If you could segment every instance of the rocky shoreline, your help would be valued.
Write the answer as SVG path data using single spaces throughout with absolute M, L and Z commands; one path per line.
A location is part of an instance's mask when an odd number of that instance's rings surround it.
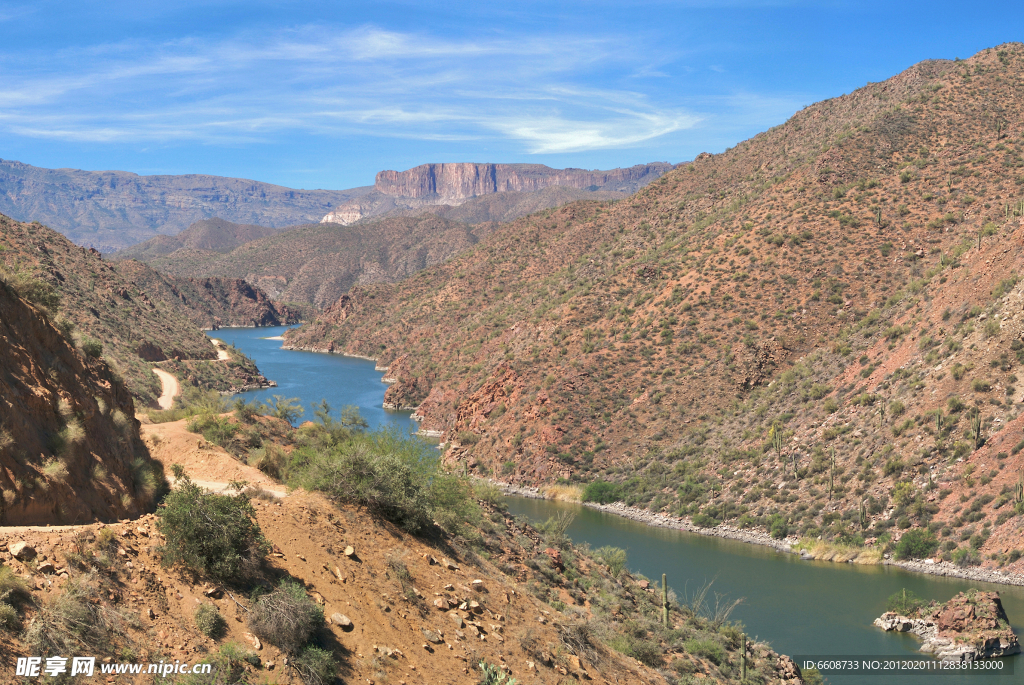
M 713 528 L 704 528 L 694 525 L 685 518 L 653 513 L 647 510 L 631 507 L 619 502 L 605 505 L 587 502 L 580 505 L 613 514 L 651 526 L 675 529 L 707 536 L 733 540 L 770 547 L 780 552 L 797 553 L 793 548 L 800 541 L 796 538 L 774 539 L 766 532 L 742 529 L 723 524 Z M 981 568 L 963 568 L 949 562 L 926 560 L 899 561 L 884 558 L 880 563 L 912 572 L 1004 585 L 1024 586 L 1024 574 L 1013 574 Z M 505 494 L 534 499 L 548 499 L 539 488 L 514 485 L 492 480 Z

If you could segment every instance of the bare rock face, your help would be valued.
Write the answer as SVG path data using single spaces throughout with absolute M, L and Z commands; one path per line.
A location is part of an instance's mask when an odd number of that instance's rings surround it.
M 360 219 L 400 210 L 435 205 L 458 206 L 473 198 L 500 193 L 532 193 L 555 186 L 590 191 L 605 191 L 632 193 L 673 168 L 670 163 L 660 162 L 610 170 L 557 169 L 535 164 L 454 163 L 426 164 L 403 171 L 384 170 L 377 174 L 373 191 L 336 207 L 322 219 L 321 223 L 350 224 Z
M 914 616 L 903 616 L 888 611 L 873 622 L 885 631 L 910 632 L 922 638 L 921 652 L 934 654 L 939 660 L 968 661 L 1012 655 L 1021 652 L 1018 640 L 1009 623 L 997 592 L 983 592 L 971 590 L 966 593 L 960 593 L 944 605 L 934 605 L 917 610 Z
M 434 196 L 448 200 L 463 200 L 481 195 L 499 192 L 531 192 L 555 185 L 583 188 L 627 185 L 652 174 L 659 175 L 672 167 L 668 164 L 650 164 L 606 171 L 591 171 L 580 169 L 552 169 L 544 165 L 455 163 L 451 164 L 425 164 L 403 172 L 387 170 L 378 173 L 375 182 L 375 189 L 385 194 L 411 198 Z

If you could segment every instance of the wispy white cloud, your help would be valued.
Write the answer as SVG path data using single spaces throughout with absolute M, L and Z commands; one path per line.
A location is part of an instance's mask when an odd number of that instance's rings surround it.
M 306 24 L 267 35 L 241 34 L 217 41 L 186 38 L 160 43 L 133 40 L 65 50 L 46 59 L 47 69 L 40 68 L 39 55 L 7 56 L 0 77 L 0 129 L 12 135 L 65 141 L 163 143 L 187 140 L 218 144 L 269 141 L 282 132 L 302 131 L 328 136 L 364 135 L 437 141 L 504 140 L 536 154 L 575 152 L 636 146 L 700 124 L 709 116 L 682 104 L 678 93 L 639 89 L 641 77 L 664 76 L 665 61 L 652 62 L 643 45 L 630 39 L 564 35 L 495 36 L 456 40 L 423 33 L 390 31 L 374 26 L 348 28 Z

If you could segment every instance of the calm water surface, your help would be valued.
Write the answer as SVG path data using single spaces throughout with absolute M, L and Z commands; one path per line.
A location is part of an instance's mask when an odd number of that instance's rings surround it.
M 792 655 L 920 656 L 916 637 L 881 632 L 870 624 L 884 611 L 886 597 L 905 588 L 921 597 L 945 601 L 958 592 L 974 587 L 999 590 L 1010 621 L 1019 635 L 1024 631 L 1024 588 L 990 585 L 909 573 L 889 567 L 810 562 L 763 547 L 643 525 L 624 518 L 565 503 L 509 497 L 510 510 L 538 522 L 568 508 L 578 514 L 568 533 L 575 540 L 596 547 L 611 545 L 628 550 L 629 568 L 655 579 L 667 572 L 670 587 L 681 597 L 714 578 L 714 590 L 731 598 L 745 598 L 732 617 L 743 623 L 748 634 L 769 640 L 776 650 Z M 282 334 L 286 327 L 254 329 L 222 329 L 209 334 L 238 347 L 255 361 L 264 375 L 280 384 L 275 388 L 245 393 L 243 397 L 267 400 L 275 394 L 299 398 L 311 418 L 310 405 L 326 399 L 336 412 L 344 405 L 354 404 L 372 427 L 394 425 L 406 433 L 417 429 L 408 412 L 387 411 L 381 408 L 386 387 L 373 362 L 330 354 L 281 350 L 281 341 L 265 339 Z M 1005 660 L 1017 675 L 970 674 L 912 676 L 827 676 L 828 682 L 844 685 L 894 683 L 945 685 L 1024 682 L 1024 660 L 1019 656 Z
M 1019 636 L 1024 628 L 1024 588 L 992 585 L 911 573 L 889 567 L 802 561 L 797 555 L 780 553 L 765 547 L 648 526 L 611 514 L 568 503 L 511 497 L 507 499 L 510 511 L 539 522 L 568 509 L 577 515 L 567 534 L 575 541 L 589 543 L 593 549 L 607 544 L 628 550 L 628 567 L 660 582 L 660 573 L 666 573 L 669 585 L 681 598 L 706 581 L 714 579 L 713 589 L 732 598 L 745 598 L 732 617 L 744 624 L 747 633 L 769 640 L 776 650 L 791 655 L 881 655 L 920 656 L 918 640 L 912 636 L 885 633 L 870 624 L 885 610 L 885 598 L 905 588 L 921 597 L 945 601 L 958 592 L 974 587 L 999 591 L 1007 614 Z M 1024 662 L 1019 655 L 1006 660 L 1006 666 L 1013 665 L 1016 675 L 936 675 L 900 677 L 893 682 L 943 684 L 1024 682 Z M 828 682 L 845 684 L 868 683 L 882 685 L 893 676 L 829 676 Z
M 250 400 L 271 401 L 274 395 L 281 395 L 288 398 L 297 397 L 305 409 L 305 415 L 298 420 L 314 419 L 311 406 L 326 398 L 336 417 L 344 405 L 355 405 L 371 427 L 395 425 L 405 432 L 415 432 L 417 428 L 410 411 L 392 411 L 383 409 L 382 404 L 387 385 L 380 381 L 384 373 L 374 370 L 375 362 L 333 354 L 287 350 L 281 349 L 282 341 L 266 339 L 282 335 L 289 327 L 270 327 L 266 328 L 226 328 L 207 332 L 208 336 L 234 345 L 255 361 L 261 372 L 268 378 L 277 382 L 279 387 L 242 393 L 238 396 Z

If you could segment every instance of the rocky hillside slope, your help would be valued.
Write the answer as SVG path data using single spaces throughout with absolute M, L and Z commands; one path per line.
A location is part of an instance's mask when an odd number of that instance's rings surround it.
M 720 521 L 858 544 L 874 538 L 889 546 L 911 528 L 922 530 L 923 550 L 969 563 L 1018 567 L 1024 540 L 1018 484 L 1024 476 L 1021 434 L 1022 292 L 1016 276 L 1024 266 L 1024 132 L 1017 90 L 1024 82 L 1024 48 L 1011 43 L 962 61 L 925 61 L 890 79 L 806 108 L 784 123 L 718 155 L 703 154 L 614 206 L 586 201 L 520 219 L 456 258 L 395 285 L 357 286 L 316 321 L 288 336 L 287 346 L 372 356 L 391 369 L 390 405 L 418 407 L 425 428 L 443 431 L 447 461 L 518 482 L 606 482 L 602 496 L 716 525 Z
M 115 263 L 118 273 L 146 292 L 154 299 L 179 309 L 198 327 L 205 330 L 227 327 L 257 327 L 286 325 L 296 323 L 302 319 L 302 309 L 278 304 L 274 302 L 260 289 L 241 279 L 176 277 L 158 272 L 143 263 L 133 260 L 126 260 Z
M 197 174 L 144 176 L 122 171 L 86 171 L 70 169 L 44 169 L 9 160 L 0 160 L 0 212 L 24 221 L 39 221 L 60 231 L 77 244 L 109 252 L 141 242 L 160 234 L 176 234 L 197 221 L 214 217 L 245 224 L 280 227 L 318 220 L 335 207 L 369 191 L 369 187 L 344 190 L 297 190 L 251 180 Z
M 218 218 L 212 218 L 195 222 L 182 232 L 175 235 L 159 235 L 144 242 L 118 251 L 110 256 L 115 259 L 134 259 L 145 261 L 170 254 L 180 249 L 201 250 L 226 253 L 248 242 L 277 233 L 284 229 L 252 225 L 237 224 Z
M 37 296 L 55 312 L 54 321 L 67 337 L 89 354 L 102 357 L 124 380 L 128 388 L 141 404 L 150 404 L 160 393 L 160 385 L 148 362 L 177 357 L 192 360 L 215 360 L 217 355 L 214 347 L 190 316 L 199 321 L 206 310 L 215 313 L 224 311 L 223 300 L 231 301 L 231 288 L 221 284 L 210 293 L 198 283 L 187 286 L 199 293 L 189 299 L 190 309 L 183 305 L 181 288 L 175 293 L 169 283 L 146 267 L 133 263 L 112 264 L 103 260 L 97 251 L 76 246 L 63 236 L 39 223 L 21 223 L 0 215 L 0 268 L 9 280 L 38 283 Z M 255 294 L 246 303 L 254 316 L 270 316 L 265 295 Z M 249 290 L 243 283 L 238 290 Z
M 497 228 L 494 224 L 469 225 L 427 215 L 413 218 L 393 218 L 352 226 L 317 224 L 299 227 L 247 243 L 226 254 L 186 249 L 147 262 L 155 269 L 178 277 L 201 278 L 213 277 L 242 279 L 258 287 L 277 302 L 298 303 L 323 308 L 333 303 L 355 284 L 389 282 L 404 278 L 424 268 L 442 263 L 453 255 L 470 247 Z
M 162 467 L 151 459 L 140 438 L 131 394 L 104 363 L 76 350 L 52 324 L 47 314 L 19 297 L 15 288 L 0 276 L 0 468 L 0 521 L 1 525 L 78 523 L 119 519 L 149 510 L 163 485 Z
M 350 224 L 359 220 L 387 215 L 421 212 L 426 208 L 459 206 L 474 198 L 498 194 L 506 196 L 500 204 L 477 202 L 470 215 L 484 216 L 483 220 L 501 220 L 494 211 L 503 205 L 506 218 L 516 218 L 528 212 L 531 205 L 537 210 L 565 203 L 567 194 L 537 193 L 547 188 L 558 187 L 575 190 L 576 199 L 599 192 L 629 195 L 672 168 L 669 163 L 655 163 L 607 171 L 575 169 L 555 169 L 535 164 L 500 164 L 448 163 L 444 164 L 426 164 L 401 172 L 386 170 L 377 174 L 373 191 L 336 207 L 322 219 L 322 223 Z M 515 217 L 508 216 L 514 208 L 519 210 Z

